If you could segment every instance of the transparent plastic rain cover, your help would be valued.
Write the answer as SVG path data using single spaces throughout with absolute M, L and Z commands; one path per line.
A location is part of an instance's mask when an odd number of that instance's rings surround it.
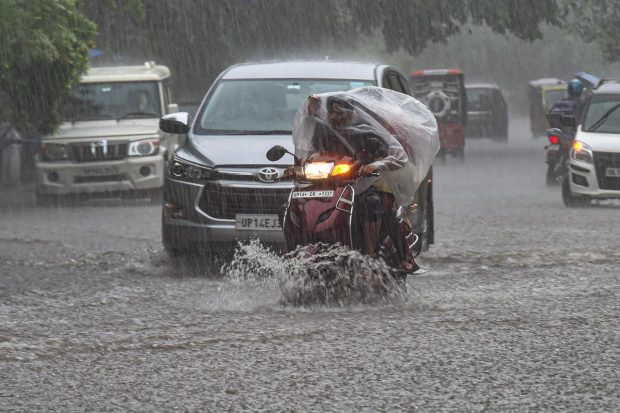
M 372 164 L 376 166 L 393 193 L 398 206 L 405 206 L 413 202 L 415 192 L 426 175 L 440 148 L 436 119 L 426 106 L 412 97 L 392 90 L 376 87 L 361 87 L 350 91 L 319 94 L 310 96 L 299 109 L 293 122 L 293 138 L 296 156 L 303 160 L 314 153 L 326 151 L 317 136 L 325 135 L 325 131 L 338 140 L 337 145 L 345 149 L 350 155 L 358 156 L 361 141 L 368 142 L 368 137 L 376 138 L 383 142 L 384 150 L 381 157 L 373 157 Z

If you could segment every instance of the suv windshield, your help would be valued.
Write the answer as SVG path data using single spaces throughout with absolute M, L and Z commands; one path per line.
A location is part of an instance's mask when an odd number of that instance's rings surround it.
M 620 94 L 596 94 L 591 97 L 583 124 L 583 131 L 602 133 L 620 133 Z
M 82 83 L 73 89 L 63 108 L 63 120 L 68 121 L 149 118 L 159 118 L 161 114 L 159 88 L 158 82 L 121 82 L 99 83 Z
M 369 81 L 341 80 L 309 79 L 298 80 L 294 79 L 275 79 L 261 80 L 254 79 L 250 80 L 228 80 L 220 81 L 199 115 L 195 128 L 196 134 L 282 134 L 291 133 L 293 119 L 300 105 L 308 96 L 327 92 L 344 91 L 363 86 L 370 86 L 375 83 Z

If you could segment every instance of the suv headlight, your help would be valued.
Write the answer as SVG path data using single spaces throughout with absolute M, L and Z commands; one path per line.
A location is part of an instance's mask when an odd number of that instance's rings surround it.
M 47 161 L 63 161 L 69 159 L 69 151 L 68 146 L 63 144 L 46 143 L 41 146 L 41 154 L 43 159 Z
M 573 143 L 571 150 L 571 158 L 575 160 L 589 163 L 593 165 L 593 156 L 592 149 L 588 145 L 581 141 L 575 140 Z
M 143 140 L 134 141 L 129 144 L 128 151 L 128 156 L 150 156 L 155 155 L 159 153 L 160 139 L 145 139 Z
M 178 158 L 173 158 L 169 164 L 169 174 L 173 179 L 197 182 L 203 181 L 215 178 L 216 172 L 210 168 L 198 166 L 180 161 Z

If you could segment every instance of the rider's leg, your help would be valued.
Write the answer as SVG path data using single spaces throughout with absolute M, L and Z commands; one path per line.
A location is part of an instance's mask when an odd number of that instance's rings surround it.
M 373 222 L 363 222 L 364 244 L 363 253 L 370 256 L 375 256 L 377 251 L 377 246 L 379 242 L 380 235 L 381 229 L 381 220 Z
M 407 236 L 412 232 L 408 224 L 398 219 L 393 211 L 394 195 L 389 193 L 379 192 L 385 214 L 385 216 L 388 232 L 399 255 L 401 267 L 408 272 L 417 270 L 419 267 L 410 253 L 409 248 L 409 243 Z
M 376 256 L 379 242 L 381 234 L 383 209 L 380 197 L 374 189 L 370 188 L 359 195 L 359 203 L 361 211 L 361 224 L 363 236 L 362 249 L 363 253 L 370 256 Z

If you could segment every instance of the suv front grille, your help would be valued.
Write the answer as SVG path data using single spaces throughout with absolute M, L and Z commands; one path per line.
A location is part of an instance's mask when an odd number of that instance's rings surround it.
M 105 146 L 94 142 L 83 143 L 71 144 L 71 153 L 72 159 L 78 162 L 90 162 L 103 161 L 120 160 L 127 157 L 128 142 L 108 142 Z
M 593 152 L 594 162 L 599 188 L 606 190 L 620 190 L 620 177 L 610 177 L 606 176 L 606 168 L 620 168 L 620 153 L 598 152 Z
M 282 188 L 274 189 L 262 188 L 258 189 L 250 188 L 242 188 L 224 187 L 214 184 L 206 185 L 199 203 L 199 208 L 211 217 L 221 219 L 235 219 L 235 214 L 279 214 L 281 210 L 287 201 L 291 190 Z

